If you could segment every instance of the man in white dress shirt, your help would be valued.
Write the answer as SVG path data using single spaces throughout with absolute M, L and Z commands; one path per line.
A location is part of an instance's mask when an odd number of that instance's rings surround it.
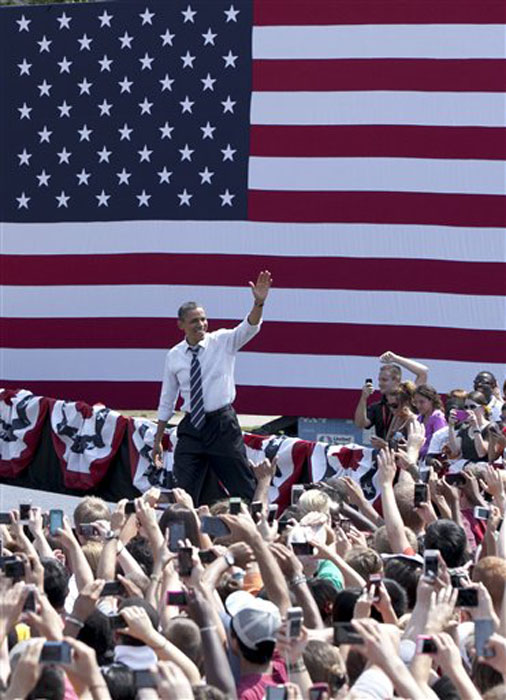
M 207 333 L 208 323 L 204 309 L 195 302 L 186 302 L 178 310 L 178 325 L 186 338 L 167 352 L 158 411 L 158 426 L 154 442 L 153 455 L 155 467 L 162 468 L 162 438 L 168 421 L 173 413 L 177 398 L 180 393 L 183 400 L 182 408 L 186 413 L 177 430 L 178 439 L 174 457 L 174 478 L 178 486 L 190 493 L 196 505 L 200 502 L 200 495 L 208 466 L 231 495 L 250 500 L 255 490 L 255 480 L 248 465 L 241 429 L 232 405 L 236 395 L 234 372 L 236 353 L 259 332 L 264 305 L 272 283 L 270 272 L 261 271 L 255 283 L 249 282 L 255 300 L 249 314 L 235 329 L 223 329 Z

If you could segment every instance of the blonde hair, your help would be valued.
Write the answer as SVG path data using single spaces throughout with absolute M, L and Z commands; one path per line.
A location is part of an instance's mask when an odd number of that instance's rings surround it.
M 331 500 L 327 494 L 317 489 L 312 489 L 304 492 L 301 496 L 297 504 L 300 512 L 303 515 L 314 511 L 323 513 L 327 516 L 329 513 Z
M 77 506 L 74 511 L 74 519 L 75 527 L 77 528 L 82 524 L 88 524 L 98 520 L 110 520 L 111 516 L 108 504 L 101 498 L 94 496 L 86 496 Z
M 82 551 L 86 558 L 91 569 L 93 574 L 96 578 L 98 566 L 103 547 L 103 542 L 88 540 L 82 547 Z

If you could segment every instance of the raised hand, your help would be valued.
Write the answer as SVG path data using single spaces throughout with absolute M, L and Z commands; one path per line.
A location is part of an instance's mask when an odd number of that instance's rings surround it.
M 264 303 L 268 295 L 273 281 L 271 275 L 270 271 L 261 271 L 258 276 L 256 283 L 250 281 L 249 285 L 252 291 L 255 301 L 260 304 Z

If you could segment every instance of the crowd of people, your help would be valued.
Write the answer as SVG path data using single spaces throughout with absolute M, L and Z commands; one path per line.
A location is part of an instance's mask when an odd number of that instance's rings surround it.
M 367 379 L 354 418 L 360 428 L 374 427 L 373 445 L 380 496 L 370 503 L 352 474 L 292 488 L 292 504 L 282 512 L 268 500 L 277 460 L 250 464 L 255 486 L 251 502 L 234 497 L 198 507 L 182 487 L 166 491 L 153 488 L 133 501 L 121 501 L 114 507 L 91 495 L 81 499 L 70 521 L 57 507 L 47 513 L 29 503 L 0 516 L 0 698 L 56 698 L 208 700 L 307 700 L 403 698 L 417 700 L 436 698 L 469 700 L 506 698 L 506 503 L 506 407 L 493 374 L 480 371 L 471 390 L 456 389 L 443 398 L 428 382 L 428 367 L 391 353 L 384 353 L 378 383 L 381 401 L 367 405 L 375 386 Z M 414 383 L 402 380 L 402 368 L 415 374 Z

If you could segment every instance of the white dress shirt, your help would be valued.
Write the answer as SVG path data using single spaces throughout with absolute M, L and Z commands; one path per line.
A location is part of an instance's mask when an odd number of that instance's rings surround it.
M 220 329 L 214 332 L 206 333 L 204 339 L 198 344 L 201 348 L 197 356 L 201 365 L 203 395 L 205 412 L 212 412 L 232 403 L 236 395 L 234 379 L 235 357 L 239 349 L 243 346 L 259 332 L 261 324 L 251 325 L 246 318 L 233 329 Z M 190 412 L 190 369 L 192 354 L 189 350 L 190 347 L 185 339 L 167 352 L 164 370 L 162 387 L 158 410 L 158 420 L 167 421 L 172 416 L 178 395 L 181 394 L 183 400 L 182 411 Z

